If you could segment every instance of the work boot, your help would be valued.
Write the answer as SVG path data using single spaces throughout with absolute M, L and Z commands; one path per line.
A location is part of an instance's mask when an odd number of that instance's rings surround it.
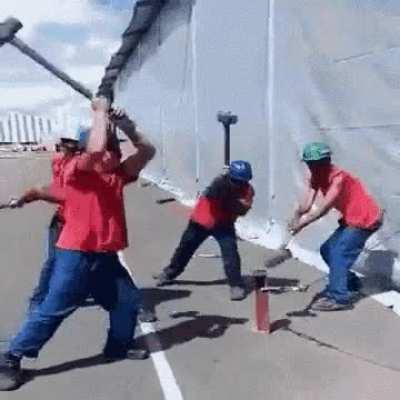
M 354 308 L 353 304 L 351 303 L 339 303 L 333 299 L 328 297 L 323 297 L 315 301 L 311 307 L 312 310 L 319 311 L 336 311 L 349 310 Z
M 174 280 L 174 279 L 170 277 L 167 273 L 163 271 L 162 273 L 156 274 L 153 275 L 153 279 L 157 280 L 156 285 L 158 287 L 169 285 L 173 284 Z
M 138 317 L 139 321 L 144 322 L 153 322 L 157 321 L 157 317 L 154 312 L 148 309 L 143 308 L 139 308 L 138 315 Z
M 81 306 L 84 307 L 88 307 L 97 305 L 97 303 L 93 296 L 91 295 L 86 298 L 86 299 L 82 301 Z
M 122 354 L 114 354 L 106 352 L 103 353 L 103 356 L 106 362 L 112 362 L 125 359 L 134 360 L 143 360 L 148 358 L 150 353 L 147 349 L 134 348 L 130 348 L 126 353 Z
M 234 286 L 230 287 L 230 299 L 233 301 L 238 301 L 243 300 L 246 296 L 246 292 L 244 288 L 240 286 Z
M 21 385 L 22 381 L 22 372 L 20 366 L 20 360 L 12 356 L 8 353 L 0 353 L 0 391 L 9 391 L 17 389 Z
M 134 349 L 129 349 L 127 353 L 125 358 L 131 360 L 143 360 L 149 358 L 150 352 L 146 349 L 132 348 Z

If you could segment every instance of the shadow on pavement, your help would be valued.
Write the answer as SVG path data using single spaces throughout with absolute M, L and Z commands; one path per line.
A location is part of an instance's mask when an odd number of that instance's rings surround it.
M 227 283 L 227 279 L 217 279 L 219 280 L 204 281 L 184 280 L 174 280 L 173 284 L 175 285 L 179 285 L 198 286 L 207 286 L 224 285 Z
M 151 312 L 155 313 L 156 306 L 162 303 L 167 301 L 185 298 L 191 296 L 191 291 L 189 290 L 176 289 L 154 288 L 141 288 L 141 292 L 143 297 L 144 308 L 151 311 Z
M 206 338 L 213 339 L 222 336 L 230 326 L 247 323 L 248 319 L 227 317 L 218 315 L 202 315 L 197 311 L 174 313 L 173 318 L 189 318 L 173 326 L 159 330 L 156 334 L 152 333 L 139 337 L 136 341 L 137 347 L 142 347 L 147 346 L 151 352 L 155 352 L 169 349 L 176 345 L 179 345 L 193 340 L 197 338 Z
M 110 364 L 110 362 L 106 362 L 103 358 L 102 353 L 96 355 L 75 360 L 68 361 L 57 365 L 37 370 L 29 369 L 24 370 L 25 378 L 26 383 L 36 377 L 56 374 L 76 369 L 93 367 L 94 366 L 104 364 Z M 184 298 L 190 296 L 191 292 L 190 290 L 178 290 L 154 288 L 141 288 L 145 304 L 153 312 L 156 306 L 166 301 Z M 95 305 L 94 303 L 89 305 Z M 138 339 L 144 338 L 142 337 Z
M 227 284 L 227 279 L 219 279 L 217 280 L 206 281 L 184 280 L 174 280 L 171 286 L 174 285 L 181 286 L 185 285 L 190 286 L 212 286 L 223 285 Z M 268 285 L 273 286 L 293 286 L 299 284 L 299 279 L 289 278 L 267 277 Z M 242 275 L 243 280 L 247 286 L 253 286 L 254 282 L 254 278 L 253 275 Z
M 289 328 L 291 324 L 291 320 L 287 318 L 283 318 L 283 319 L 276 320 L 271 322 L 270 327 L 270 331 L 269 333 L 271 334 L 279 330 L 284 330 Z
M 45 368 L 35 370 L 31 369 L 24 369 L 25 383 L 36 378 L 36 377 L 52 375 L 70 371 L 71 370 L 86 368 L 95 366 L 103 364 L 110 364 L 110 362 L 105 361 L 102 354 L 100 352 L 99 354 L 92 356 L 66 362 L 56 365 Z
M 196 311 L 188 311 L 174 314 L 174 318 L 191 318 L 181 322 L 176 325 L 163 329 L 154 333 L 147 334 L 140 337 L 135 341 L 135 347 L 143 348 L 147 346 L 150 352 L 155 352 L 168 349 L 176 345 L 182 344 L 198 338 L 206 338 L 213 339 L 222 336 L 231 325 L 247 323 L 248 319 L 242 318 L 233 318 L 216 315 L 201 315 Z M 24 370 L 25 378 L 25 383 L 38 377 L 57 374 L 77 369 L 87 368 L 110 363 L 105 361 L 102 354 L 92 356 L 69 361 L 56 365 L 36 370 L 30 369 Z
M 227 279 L 217 279 L 219 280 L 205 281 L 183 280 L 174 280 L 171 285 L 181 286 L 185 285 L 190 286 L 208 286 L 227 285 Z M 266 283 L 270 286 L 295 286 L 299 284 L 299 279 L 287 278 L 282 278 L 268 277 Z M 243 275 L 243 280 L 247 290 L 247 294 L 251 294 L 255 289 L 255 284 L 253 275 Z M 146 290 L 152 290 L 151 288 Z
M 191 295 L 191 290 L 181 290 L 153 288 L 148 288 L 144 287 L 139 289 L 143 297 L 143 305 L 145 309 L 155 313 L 155 307 L 163 302 L 172 300 L 185 298 Z M 91 297 L 86 299 L 84 303 L 80 306 L 82 308 L 96 306 L 100 305 Z

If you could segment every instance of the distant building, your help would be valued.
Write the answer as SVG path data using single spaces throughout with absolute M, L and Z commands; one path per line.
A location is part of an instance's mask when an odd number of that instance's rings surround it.
M 12 144 L 16 143 L 27 144 L 37 144 L 47 140 L 51 137 L 56 125 L 55 120 L 39 116 L 25 114 L 18 112 L 10 112 L 4 117 L 0 117 L 0 144 Z

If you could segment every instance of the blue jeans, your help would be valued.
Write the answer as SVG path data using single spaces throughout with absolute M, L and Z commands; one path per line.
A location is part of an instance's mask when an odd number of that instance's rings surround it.
M 53 335 L 64 319 L 74 312 L 87 297 L 90 291 L 99 298 L 99 302 L 104 304 L 109 311 L 110 325 L 107 342 L 104 349 L 104 353 L 110 356 L 124 356 L 132 343 L 137 319 L 137 305 L 140 293 L 121 264 L 116 253 L 90 253 L 70 250 L 56 249 L 54 267 L 49 284 L 48 293 L 40 304 L 29 314 L 15 338 L 10 343 L 9 352 L 16 357 L 36 357 L 43 346 Z
M 228 226 L 219 227 L 211 230 L 207 229 L 193 221 L 190 221 L 182 236 L 179 244 L 174 253 L 169 265 L 163 270 L 172 280 L 183 272 L 193 255 L 198 248 L 209 236 L 213 236 L 219 244 L 223 261 L 224 271 L 230 286 L 242 286 L 243 284 L 241 273 L 241 262 L 238 250 L 235 229 L 233 224 Z
M 56 213 L 52 219 L 48 228 L 47 243 L 47 257 L 42 267 L 38 282 L 29 301 L 28 312 L 32 312 L 43 300 L 47 295 L 49 288 L 49 283 L 54 269 L 56 246 L 57 241 L 62 228 L 62 223 Z M 143 300 L 141 295 L 139 302 L 142 309 L 143 307 Z M 90 291 L 97 291 L 98 296 L 100 291 L 92 287 Z M 100 305 L 105 305 L 100 302 Z M 93 293 L 89 293 L 94 296 Z
M 62 227 L 62 223 L 57 216 L 57 214 L 55 214 L 52 219 L 49 226 L 48 230 L 47 239 L 47 256 L 41 270 L 38 283 L 34 290 L 29 302 L 29 312 L 35 309 L 43 300 L 48 292 L 49 284 L 53 269 L 54 269 L 55 253 L 56 248 L 55 245 L 57 241 Z
M 350 269 L 355 262 L 362 251 L 368 238 L 376 231 L 350 227 L 341 224 L 336 230 L 320 248 L 320 253 L 323 259 L 329 268 L 329 282 L 325 292 L 328 297 L 332 298 L 337 302 L 343 304 L 347 304 L 350 299 L 349 286 L 348 286 L 351 273 Z

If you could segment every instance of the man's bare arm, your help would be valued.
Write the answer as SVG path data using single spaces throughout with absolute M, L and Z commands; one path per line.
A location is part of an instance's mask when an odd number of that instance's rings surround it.
M 76 160 L 76 169 L 82 171 L 92 171 L 97 163 L 101 162 L 107 147 L 107 143 L 108 139 L 107 134 L 107 129 L 109 125 L 109 112 L 110 105 L 107 99 L 102 97 L 94 98 L 92 102 L 92 126 L 89 135 L 85 152 L 78 156 Z
M 53 203 L 60 204 L 63 200 L 59 193 L 50 185 L 44 186 L 33 187 L 29 189 L 19 198 L 13 203 L 14 207 L 21 207 L 26 204 L 42 200 L 51 203 L 55 204 Z
M 292 231 L 294 226 L 297 226 L 302 216 L 309 212 L 314 204 L 317 196 L 317 191 L 311 186 L 311 182 L 309 180 L 305 191 L 302 197 L 298 203 L 295 207 L 294 214 L 291 220 L 289 221 L 288 226 L 289 230 Z
M 310 211 L 296 224 L 291 227 L 293 234 L 295 234 L 328 213 L 331 210 L 341 191 L 343 186 L 343 178 L 340 176 L 338 176 L 333 179 L 331 186 L 326 194 L 323 199 L 321 203 L 316 210 Z
M 139 175 L 140 171 L 144 169 L 148 162 L 153 159 L 156 153 L 155 147 L 141 135 L 139 141 L 134 140 L 128 136 L 135 147 L 137 151 L 135 154 L 127 158 L 122 164 L 123 169 L 126 174 L 131 177 L 136 177 Z
M 295 217 L 299 218 L 310 211 L 312 207 L 315 202 L 317 191 L 311 187 L 310 183 L 307 187 L 306 191 L 298 204 L 295 209 Z
M 122 164 L 122 168 L 127 175 L 133 178 L 137 177 L 142 169 L 146 166 L 149 161 L 154 158 L 156 151 L 155 147 L 144 137 L 144 135 L 137 130 L 136 125 L 122 110 L 118 110 L 118 114 L 113 116 L 112 119 L 119 129 L 121 129 L 136 149 L 137 150 L 135 154 L 127 158 Z
M 109 117 L 108 113 L 110 106 L 109 101 L 103 97 L 94 98 L 92 102 L 92 126 L 89 135 L 86 150 L 89 153 L 93 153 L 102 152 L 106 150 L 107 142 L 107 130 L 109 123 Z

